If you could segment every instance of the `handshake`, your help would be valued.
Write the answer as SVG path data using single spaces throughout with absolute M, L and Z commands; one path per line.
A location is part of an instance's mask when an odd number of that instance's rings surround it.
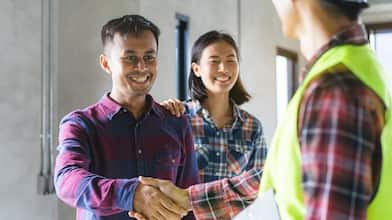
M 127 214 L 131 217 L 137 218 L 139 220 L 160 220 L 164 219 L 171 220 L 177 220 L 187 215 L 188 212 L 192 210 L 187 190 L 179 188 L 169 181 L 163 180 L 147 177 L 139 177 L 140 184 L 137 186 L 134 197 L 134 203 L 133 211 L 131 211 Z

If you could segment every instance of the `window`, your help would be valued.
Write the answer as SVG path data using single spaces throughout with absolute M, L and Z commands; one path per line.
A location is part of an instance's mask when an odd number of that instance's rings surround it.
M 177 95 L 178 99 L 183 100 L 187 99 L 188 95 L 187 76 L 188 78 L 188 67 L 187 63 L 189 39 L 189 30 L 188 32 L 189 24 L 189 17 L 180 14 L 176 14 L 177 25 L 176 26 L 176 47 L 177 79 Z
M 277 117 L 279 122 L 286 108 L 288 103 L 297 87 L 298 83 L 296 71 L 297 62 L 298 58 L 297 54 L 291 51 L 281 48 L 277 48 L 276 65 L 276 81 L 277 103 Z
M 381 24 L 375 24 L 367 25 L 369 36 L 369 40 L 372 48 L 374 49 L 379 60 L 388 73 L 392 73 L 392 62 L 390 62 L 390 60 L 392 56 L 392 23 L 383 23 Z

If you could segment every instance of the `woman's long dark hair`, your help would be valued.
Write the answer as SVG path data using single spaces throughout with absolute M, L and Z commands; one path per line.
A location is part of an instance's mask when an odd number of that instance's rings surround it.
M 232 46 L 236 53 L 238 60 L 239 58 L 239 50 L 233 38 L 228 34 L 214 30 L 206 33 L 200 36 L 195 42 L 192 49 L 191 56 L 191 63 L 195 63 L 199 64 L 202 53 L 205 48 L 214 43 L 222 41 L 227 43 Z M 192 98 L 201 101 L 208 97 L 206 89 L 200 77 L 196 76 L 191 67 L 188 81 L 190 94 Z M 239 75 L 238 78 L 233 87 L 229 92 L 229 96 L 238 106 L 250 100 L 251 96 L 245 89 Z

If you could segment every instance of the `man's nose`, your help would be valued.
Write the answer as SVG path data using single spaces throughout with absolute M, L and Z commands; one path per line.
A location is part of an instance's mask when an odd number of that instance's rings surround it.
M 135 67 L 139 70 L 145 70 L 147 67 L 145 62 L 144 59 L 139 59 L 135 62 L 137 62 Z

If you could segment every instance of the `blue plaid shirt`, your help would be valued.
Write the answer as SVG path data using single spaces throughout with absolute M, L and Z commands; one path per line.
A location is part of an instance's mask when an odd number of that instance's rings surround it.
M 259 120 L 233 103 L 234 120 L 232 124 L 219 129 L 215 125 L 208 111 L 202 107 L 199 101 L 192 100 L 184 102 L 186 110 L 185 114 L 191 122 L 193 136 L 199 170 L 200 178 L 201 182 L 208 182 L 238 175 L 247 170 L 254 168 L 262 169 L 267 153 L 267 148 L 261 123 Z

